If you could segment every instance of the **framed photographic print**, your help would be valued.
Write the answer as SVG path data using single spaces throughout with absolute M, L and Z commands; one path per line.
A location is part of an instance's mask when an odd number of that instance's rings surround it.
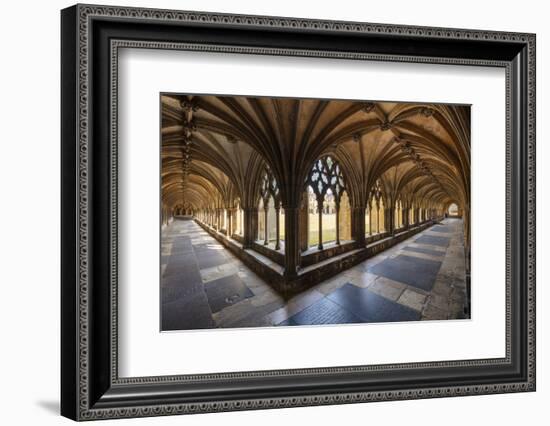
M 77 420 L 148 416 L 527 391 L 535 391 L 535 37 L 530 34 L 83 5 L 76 5 L 61 12 L 62 40 L 62 415 Z

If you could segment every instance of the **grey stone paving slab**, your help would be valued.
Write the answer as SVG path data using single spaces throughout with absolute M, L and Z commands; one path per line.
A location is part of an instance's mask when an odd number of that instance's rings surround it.
M 431 291 L 438 272 L 441 266 L 441 262 L 403 255 L 400 255 L 396 257 L 387 259 L 369 269 L 369 272 L 412 286 L 419 288 L 426 291 Z
M 193 253 L 187 253 L 189 254 L 175 255 L 170 257 L 167 261 L 166 267 L 163 276 L 166 278 L 172 275 L 182 274 L 186 274 L 198 269 L 198 268 L 195 256 Z
M 204 287 L 212 312 L 215 313 L 244 299 L 255 296 L 252 292 L 243 282 L 237 274 L 233 274 L 216 280 L 211 281 L 205 284 Z
M 212 239 L 212 241 L 208 241 L 201 243 L 197 244 L 193 244 L 193 248 L 195 252 L 198 255 L 204 253 L 202 252 L 214 251 L 223 252 L 224 250 L 223 246 Z
M 205 269 L 224 264 L 229 262 L 229 258 L 221 251 L 215 250 L 207 250 L 196 254 L 200 270 L 201 269 Z
M 449 297 L 452 291 L 452 287 L 451 287 L 449 282 L 443 277 L 438 277 L 432 289 L 433 294 L 442 296 Z
M 173 274 L 169 276 L 162 275 L 161 279 L 161 287 L 186 287 L 202 283 L 202 279 L 198 268 L 194 268 L 192 269 L 188 269 L 177 274 Z
M 335 302 L 365 322 L 384 322 L 407 321 L 420 320 L 420 313 L 412 309 L 395 302 L 389 300 L 372 292 L 368 289 L 362 289 L 350 284 L 346 284 L 326 297 Z
M 446 237 L 436 236 L 427 235 L 423 235 L 421 236 L 415 240 L 415 243 L 433 245 L 444 247 L 447 247 L 449 244 L 450 238 Z
M 243 309 L 241 315 L 231 315 L 224 319 L 220 327 L 226 328 L 247 327 L 254 327 L 271 326 L 272 324 L 267 315 L 271 312 L 277 309 L 280 305 L 280 303 L 274 302 L 261 307 L 254 307 L 248 306 L 248 309 Z M 247 303 L 251 302 L 251 298 L 244 301 Z
M 450 227 L 446 226 L 437 226 L 437 225 L 429 229 L 429 231 L 436 232 L 448 233 L 452 233 L 453 231 L 454 230 Z
M 432 250 L 430 249 L 418 247 L 408 246 L 405 247 L 401 249 L 403 250 L 410 251 L 420 253 L 436 256 L 440 256 L 441 257 L 445 256 L 445 252 L 443 251 Z
M 203 287 L 201 283 L 197 283 L 187 286 L 169 287 L 165 287 L 161 288 L 161 297 L 162 303 L 167 303 L 172 302 L 178 299 L 184 298 L 188 298 L 194 295 L 199 292 L 203 292 Z
M 435 306 L 435 307 L 444 311 L 447 311 L 449 306 L 449 301 L 447 297 L 434 293 L 432 293 L 429 297 L 428 301 L 430 305 Z
M 309 325 L 332 324 L 359 323 L 363 322 L 363 320 L 349 311 L 344 309 L 339 305 L 326 297 L 324 298 L 277 325 Z
M 162 325 L 161 329 L 164 331 L 178 330 L 206 329 L 215 327 L 210 308 L 206 296 L 203 292 L 198 292 L 190 297 L 181 298 L 167 303 L 162 303 L 162 311 L 161 315 Z
M 463 319 L 467 317 L 464 311 L 464 303 L 452 302 L 450 306 L 450 318 L 453 319 Z
M 422 319 L 425 320 L 444 320 L 448 319 L 448 312 L 437 307 L 433 305 L 429 304 L 424 310 L 423 312 Z
M 406 289 L 399 298 L 397 302 L 401 304 L 409 307 L 418 311 L 420 311 L 423 309 L 427 296 L 425 295 L 409 289 Z
M 338 276 L 338 275 L 320 284 L 317 288 L 318 291 L 326 295 L 327 294 L 344 285 L 348 281 L 347 277 L 343 276 Z
M 373 292 L 390 300 L 396 301 L 407 287 L 406 285 L 397 281 L 381 276 L 377 276 L 377 279 L 373 282 L 369 288 Z
M 181 236 L 176 239 L 172 245 L 170 250 L 170 254 L 175 255 L 173 254 L 178 254 L 189 253 L 193 251 L 193 246 L 191 242 L 191 239 L 187 236 Z
M 374 283 L 374 281 L 379 277 L 374 274 L 372 274 L 368 272 L 363 272 L 360 276 L 351 280 L 350 283 L 359 287 L 364 288 L 368 287 Z

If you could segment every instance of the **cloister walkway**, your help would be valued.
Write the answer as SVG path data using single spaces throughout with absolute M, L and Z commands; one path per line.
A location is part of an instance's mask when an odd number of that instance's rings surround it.
M 465 265 L 461 219 L 448 218 L 424 231 L 306 291 L 286 300 L 192 220 L 175 220 L 162 230 L 161 265 L 161 314 L 163 331 L 231 327 L 281 326 L 454 319 L 463 318 L 466 296 Z

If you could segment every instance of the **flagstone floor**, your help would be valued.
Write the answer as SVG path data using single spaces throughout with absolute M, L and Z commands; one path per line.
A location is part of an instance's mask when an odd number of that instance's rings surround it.
M 453 319 L 465 318 L 464 309 L 466 290 L 464 253 L 462 243 L 462 220 L 449 218 L 376 256 L 286 301 L 266 283 L 192 220 L 176 220 L 162 230 L 161 251 L 161 318 L 163 331 L 217 328 L 308 325 Z

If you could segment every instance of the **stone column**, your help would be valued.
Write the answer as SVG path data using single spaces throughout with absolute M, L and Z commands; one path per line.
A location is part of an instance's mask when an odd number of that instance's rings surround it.
M 268 234 L 269 236 L 268 229 L 268 204 L 265 204 L 264 207 L 264 245 L 268 245 L 269 241 L 269 239 Z
M 364 219 L 365 213 L 365 208 L 361 206 L 351 207 L 351 215 L 352 233 L 353 239 L 361 245 L 365 245 L 365 217 Z
M 369 236 L 372 236 L 372 203 L 370 200 L 368 204 L 369 222 Z
M 227 236 L 230 237 L 232 236 L 233 232 L 232 221 L 232 217 L 233 213 L 231 208 L 227 208 Z
M 394 235 L 395 225 L 395 209 L 391 207 L 390 207 L 386 209 L 385 210 L 385 219 L 386 225 L 385 227 L 388 232 L 393 236 Z
M 285 270 L 284 274 L 287 279 L 294 279 L 297 275 L 297 271 L 300 265 L 300 252 L 299 229 L 299 224 L 300 208 L 293 206 L 282 206 L 285 210 L 284 220 L 285 232 Z
M 247 207 L 243 209 L 243 248 L 250 248 L 253 242 L 256 238 L 257 228 L 257 219 L 258 209 L 253 207 Z
M 299 210 L 299 234 L 300 250 L 303 252 L 308 250 L 309 238 L 309 215 L 308 194 L 306 191 L 302 196 L 301 208 Z
M 340 225 L 339 221 L 340 217 L 340 208 L 339 203 L 337 203 L 335 204 L 336 214 L 336 244 L 339 245 L 340 245 Z
M 276 239 L 275 250 L 280 250 L 280 226 L 279 222 L 280 218 L 280 205 L 277 205 L 275 209 L 276 233 Z
M 318 249 L 321 250 L 323 249 L 322 240 L 322 216 L 323 202 L 318 200 L 318 232 L 319 234 L 318 239 L 319 237 L 318 245 Z
M 380 206 L 378 202 L 376 203 L 377 215 L 377 233 L 380 233 Z
M 232 216 L 231 228 L 232 234 L 234 234 L 236 233 L 237 225 L 237 209 L 235 208 L 232 209 L 231 218 Z

